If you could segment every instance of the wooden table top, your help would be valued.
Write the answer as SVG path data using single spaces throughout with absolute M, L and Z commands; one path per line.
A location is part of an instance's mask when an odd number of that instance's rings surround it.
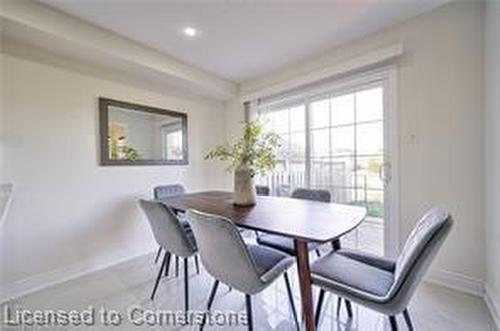
M 231 220 L 237 225 L 244 228 L 275 234 L 306 241 L 328 242 L 338 238 L 356 228 L 364 219 L 366 215 L 366 209 L 361 207 L 281 197 L 265 196 L 258 196 L 256 205 L 251 207 L 241 207 L 233 205 L 233 193 L 221 191 L 204 191 L 165 198 L 159 200 L 174 210 L 181 211 L 192 209 L 225 217 Z

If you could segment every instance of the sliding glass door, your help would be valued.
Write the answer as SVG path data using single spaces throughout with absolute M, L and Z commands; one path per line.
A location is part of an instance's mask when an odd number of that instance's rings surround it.
M 260 110 L 260 117 L 266 125 L 266 129 L 279 134 L 282 139 L 282 146 L 279 153 L 279 164 L 274 174 L 258 179 L 261 183 L 269 186 L 273 195 L 288 196 L 294 188 L 301 187 L 327 189 L 332 193 L 333 201 L 338 203 L 365 206 L 368 212 L 368 218 L 356 232 L 346 237 L 344 245 L 351 246 L 378 254 L 384 254 L 384 228 L 386 216 L 386 194 L 389 157 L 387 148 L 385 117 L 387 102 L 387 86 L 383 80 L 375 80 L 368 83 L 353 85 L 335 89 L 331 92 L 317 95 L 310 95 L 289 102 L 264 106 Z

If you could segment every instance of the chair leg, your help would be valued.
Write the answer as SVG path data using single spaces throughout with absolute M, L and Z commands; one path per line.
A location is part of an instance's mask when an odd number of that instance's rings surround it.
M 336 251 L 340 249 L 341 247 L 340 239 L 334 239 L 336 240 L 332 241 L 332 245 L 333 251 Z
M 157 264 L 161 254 L 162 248 L 160 245 L 158 248 L 154 262 L 156 264 Z
M 403 311 L 403 315 L 409 331 L 413 331 L 414 330 L 410 316 L 408 309 L 407 308 Z
M 253 322 L 252 311 L 251 296 L 247 294 L 245 294 L 246 307 L 248 323 L 248 331 L 253 331 Z
M 179 275 L 179 258 L 180 257 L 176 256 L 175 267 L 175 274 L 177 278 Z
M 352 318 L 353 317 L 352 306 L 350 301 L 346 299 L 344 299 L 346 304 L 347 312 L 349 318 Z
M 300 327 L 294 302 L 293 296 L 289 279 L 287 272 L 284 272 L 284 277 L 288 295 L 291 307 L 294 320 L 298 331 L 300 330 Z
M 170 263 L 171 253 L 166 251 L 165 253 L 166 259 L 167 257 L 166 266 L 164 272 L 165 277 L 167 277 L 169 272 Z
M 397 321 L 395 316 L 389 316 L 389 320 L 391 328 L 391 331 L 397 331 L 398 329 Z
M 164 268 L 166 267 L 167 256 L 166 253 L 163 259 L 162 264 L 158 273 L 156 280 L 150 299 L 153 300 L 159 284 L 161 277 L 163 273 Z
M 315 250 L 317 257 L 321 257 L 321 253 L 319 249 L 317 247 Z
M 337 313 L 336 311 L 337 317 L 341 315 L 340 314 L 342 303 L 342 298 L 340 297 L 338 297 L 337 302 Z
M 194 258 L 196 269 L 197 274 L 200 274 L 200 270 L 199 265 L 198 255 L 195 255 Z
M 209 312 L 212 306 L 215 296 L 219 284 L 219 280 L 215 280 L 210 293 L 207 305 L 207 312 Z M 204 326 L 206 322 L 206 314 L 204 314 L 202 322 L 200 326 L 200 331 L 202 331 Z
M 318 328 L 319 323 L 320 319 L 321 311 L 324 299 L 325 293 L 326 292 L 322 289 L 320 289 L 317 305 L 316 310 L 315 323 L 315 327 Z
M 185 312 L 187 313 L 189 309 L 189 295 L 188 268 L 188 258 L 184 258 L 184 285 L 185 305 Z

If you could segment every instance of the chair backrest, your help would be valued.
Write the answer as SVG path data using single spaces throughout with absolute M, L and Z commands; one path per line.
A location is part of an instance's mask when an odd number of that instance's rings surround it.
M 439 208 L 433 208 L 424 215 L 415 227 L 409 236 L 396 262 L 394 277 L 394 282 L 388 294 L 389 297 L 397 295 L 403 303 L 401 307 L 405 306 L 407 302 L 427 271 L 451 229 L 453 222 L 451 215 L 447 212 Z
M 311 200 L 325 202 L 331 202 L 331 195 L 329 191 L 328 190 L 316 189 L 312 189 L 298 188 L 293 191 L 293 192 L 291 196 L 293 198 L 307 200 Z
M 256 194 L 262 196 L 269 196 L 270 194 L 270 190 L 269 186 L 259 185 L 257 185 L 255 186 L 256 190 Z
M 192 255 L 198 250 L 193 240 L 189 240 L 187 235 L 183 227 L 174 213 L 166 206 L 160 202 L 140 199 L 139 203 L 147 218 L 151 227 L 155 239 L 159 245 L 167 251 L 182 257 L 188 257 Z
M 185 189 L 183 185 L 177 184 L 172 184 L 170 185 L 164 185 L 156 186 L 153 190 L 154 195 L 154 199 L 160 199 L 172 196 L 184 194 L 186 190 Z
M 232 221 L 222 217 L 193 210 L 189 210 L 186 214 L 192 227 L 198 246 L 200 256 L 206 270 L 215 278 L 245 293 L 250 294 L 254 293 L 255 289 L 260 288 L 262 283 L 253 258 L 250 253 L 237 228 Z

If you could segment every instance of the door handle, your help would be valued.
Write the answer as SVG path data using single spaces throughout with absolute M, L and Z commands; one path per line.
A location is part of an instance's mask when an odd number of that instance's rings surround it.
M 392 177 L 391 176 L 391 164 L 387 162 L 384 162 L 380 165 L 379 170 L 379 176 L 380 180 L 385 184 L 383 185 L 388 185 Z

